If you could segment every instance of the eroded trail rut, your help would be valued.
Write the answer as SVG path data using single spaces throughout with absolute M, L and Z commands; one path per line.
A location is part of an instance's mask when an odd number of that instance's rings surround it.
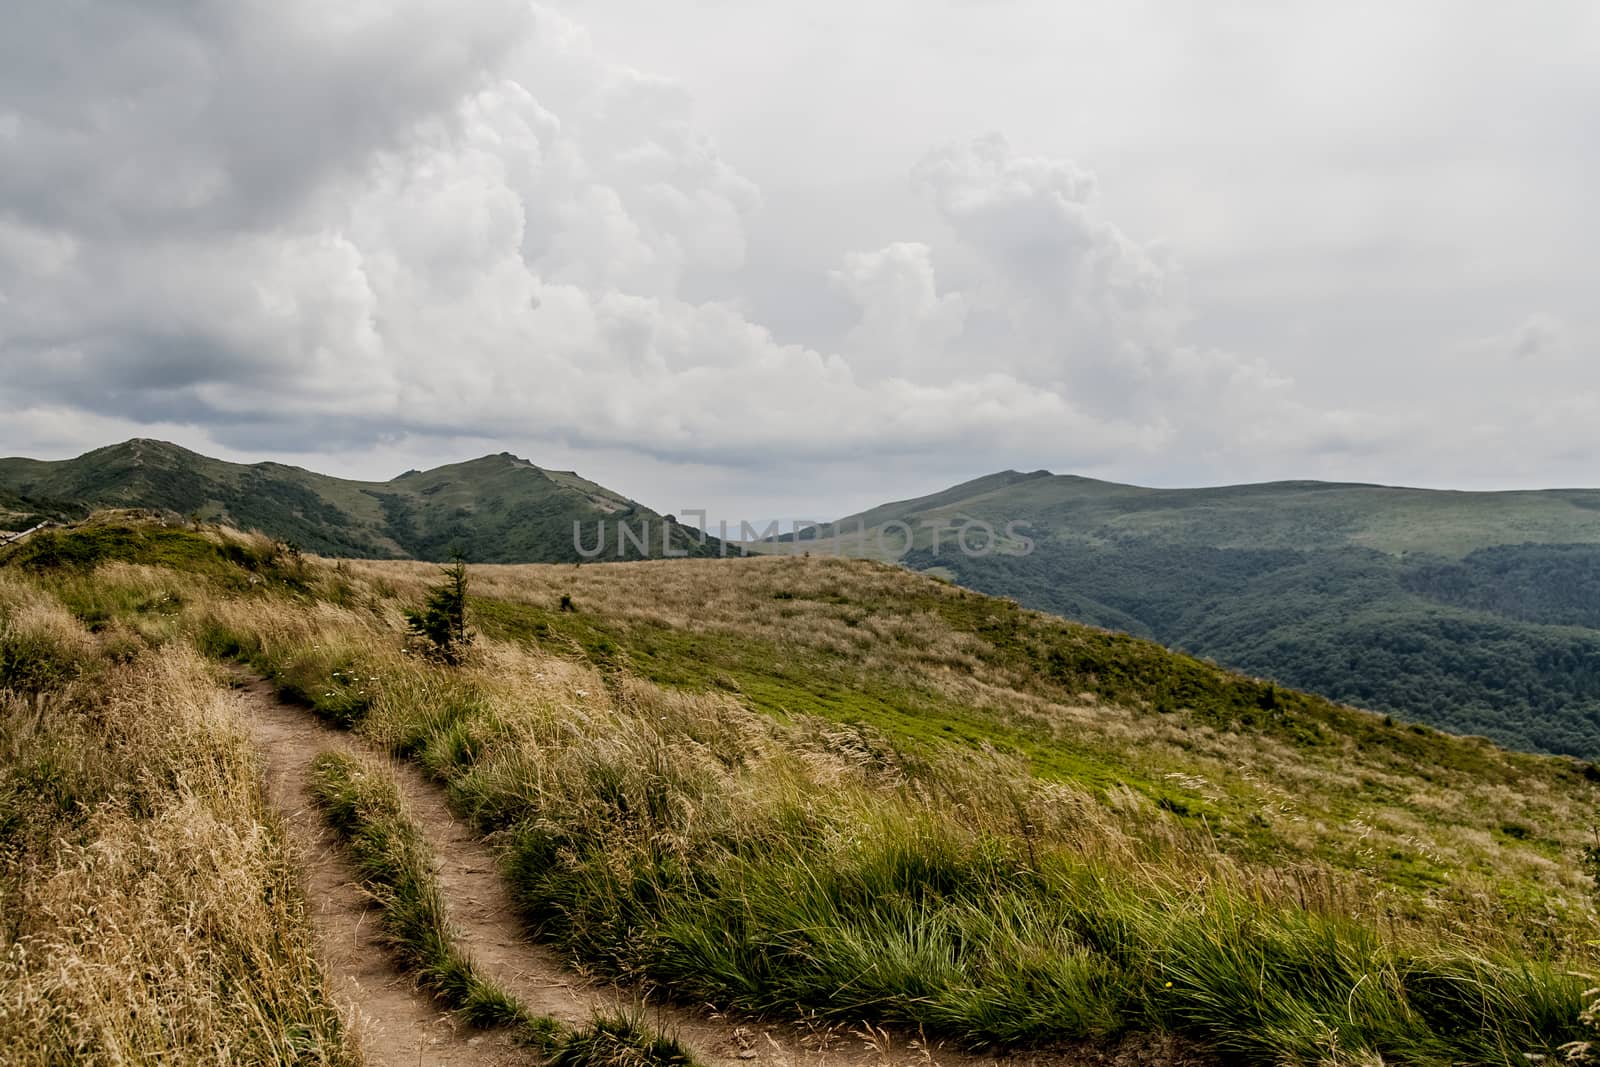
M 826 1032 L 722 1019 L 676 1008 L 641 1004 L 619 989 L 590 981 L 564 967 L 554 952 L 527 939 L 496 867 L 495 856 L 449 810 L 442 790 L 409 765 L 389 760 L 408 806 L 436 855 L 438 876 L 462 945 L 487 976 L 518 997 L 531 1010 L 576 1026 L 598 1012 L 632 1011 L 681 1040 L 707 1067 L 907 1067 L 937 1063 L 943 1067 L 1073 1067 L 1092 1065 L 1175 1067 L 1197 1062 L 1161 1038 L 1124 1043 L 1114 1048 L 1076 1048 L 1001 1057 L 969 1055 L 944 1047 L 920 1048 L 905 1039 L 879 1035 L 872 1041 L 848 1027 Z M 327 727 L 308 710 L 283 703 L 266 682 L 242 674 L 234 696 L 263 760 L 268 797 L 282 818 L 301 864 L 320 951 L 339 998 L 361 1035 L 362 1048 L 371 1067 L 467 1067 L 538 1063 L 535 1053 L 516 1046 L 508 1034 L 460 1026 L 394 966 L 379 938 L 379 921 L 333 833 L 327 829 L 310 791 L 310 763 L 322 751 L 383 756 L 356 736 Z
M 363 750 L 352 738 L 323 727 L 309 712 L 280 703 L 266 683 L 250 680 L 237 692 L 244 704 L 242 716 L 262 757 L 268 798 L 284 822 L 293 847 L 301 863 L 317 944 L 334 985 L 334 993 L 357 1030 L 368 1062 L 374 1066 L 500 1064 L 516 1063 L 515 1052 L 503 1037 L 463 1032 L 448 1015 L 439 1011 L 427 996 L 416 991 L 410 978 L 396 970 L 379 938 L 379 920 L 343 853 L 342 846 L 324 822 L 311 794 L 310 765 L 316 754 L 330 749 L 353 753 Z

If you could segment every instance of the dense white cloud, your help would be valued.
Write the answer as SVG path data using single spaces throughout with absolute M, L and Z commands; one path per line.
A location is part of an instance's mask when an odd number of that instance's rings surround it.
M 776 336 L 740 284 L 768 267 L 750 256 L 766 197 L 698 128 L 685 86 L 605 60 L 567 16 L 516 0 L 160 4 L 23 1 L 0 50 L 0 449 L 56 452 L 102 442 L 109 426 L 187 427 L 188 443 L 250 453 L 418 455 L 482 440 L 533 454 L 638 456 L 641 470 L 750 471 L 798 488 L 807 504 L 861 500 L 816 486 L 839 470 L 853 471 L 855 492 L 895 494 L 898 485 L 861 489 L 873 469 L 914 471 L 934 484 L 1000 465 L 1074 467 L 1152 479 L 1331 473 L 1347 458 L 1410 454 L 1461 429 L 1419 424 L 1405 405 L 1334 403 L 1301 387 L 1279 350 L 1243 352 L 1193 337 L 1188 278 L 1162 243 L 1137 239 L 1109 214 L 1093 174 L 1070 159 L 1014 149 L 1002 136 L 944 137 L 897 178 L 925 208 L 885 243 L 848 242 L 804 284 L 839 301 L 847 319 L 835 333 Z M 1494 345 L 1530 365 L 1581 342 L 1552 316 L 1532 316 Z M 1591 408 L 1569 387 L 1563 405 L 1541 407 L 1540 439 L 1558 443 Z
M 964 331 L 967 306 L 963 295 L 939 292 L 929 245 L 900 242 L 871 253 L 851 252 L 831 275 L 840 290 L 848 296 L 860 315 L 844 344 L 856 377 L 868 383 L 887 377 L 924 382 L 947 381 L 962 374 L 965 359 L 951 352 L 951 345 Z

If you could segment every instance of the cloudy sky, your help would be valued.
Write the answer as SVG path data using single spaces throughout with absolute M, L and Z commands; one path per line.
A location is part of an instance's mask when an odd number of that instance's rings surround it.
M 1304 476 L 1458 487 L 1600 485 L 1600 211 L 1600 6 L 1589 1 L 1353 3 L 1061 3 L 1056 0 L 565 0 L 11 0 L 0 40 L 0 453 L 59 458 L 131 436 L 158 436 L 225 458 L 293 462 L 368 478 L 504 450 L 585 474 L 664 510 L 822 518 L 1011 466 L 1170 486 Z

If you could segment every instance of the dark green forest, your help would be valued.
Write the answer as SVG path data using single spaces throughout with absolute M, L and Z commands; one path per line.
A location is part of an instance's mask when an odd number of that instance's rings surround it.
M 1131 541 L 1093 546 L 1044 542 L 1029 556 L 969 557 L 920 549 L 905 560 L 914 568 L 942 567 L 964 585 L 1079 620 L 1143 635 L 1228 666 L 1346 702 L 1528 750 L 1600 757 L 1600 545 L 1532 544 L 1494 546 L 1453 559 L 1414 554 L 1395 555 L 1353 547 L 1298 551 L 1223 548 Z

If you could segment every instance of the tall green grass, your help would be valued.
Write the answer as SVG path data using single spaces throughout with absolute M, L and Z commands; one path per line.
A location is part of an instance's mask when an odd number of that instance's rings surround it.
M 1519 1062 L 1579 1038 L 1584 983 L 1559 960 L 1532 958 L 1482 927 L 1386 923 L 1314 877 L 1275 889 L 1217 855 L 1177 841 L 1166 855 L 1108 847 L 1091 817 L 1065 798 L 1052 810 L 998 774 L 987 778 L 833 736 L 761 741 L 751 725 L 639 689 L 607 717 L 507 719 L 508 711 L 446 685 L 408 689 L 398 683 L 385 691 L 385 730 L 447 779 L 463 809 L 503 843 L 516 898 L 532 924 L 576 960 L 683 998 L 756 1013 L 804 1012 L 846 1021 L 866 1018 L 917 1027 L 971 1046 L 1031 1046 L 1161 1028 L 1190 1036 L 1246 1064 L 1319 1063 L 1364 1056 L 1415 1064 Z M 408 719 L 394 707 L 409 692 L 421 698 Z M 434 727 L 420 739 L 396 720 Z
M 401 965 L 441 1002 L 475 1028 L 513 1027 L 520 1038 L 562 1067 L 694 1067 L 693 1058 L 673 1039 L 626 1015 L 599 1016 L 583 1029 L 570 1030 L 551 1017 L 533 1014 L 516 998 L 483 975 L 464 950 L 448 920 L 446 905 L 434 873 L 433 858 L 420 830 L 406 812 L 395 780 L 385 769 L 340 753 L 324 752 L 312 764 L 313 792 L 329 823 L 347 844 L 362 884 L 379 904 L 387 942 Z
M 790 805 L 750 819 L 743 832 L 661 844 L 682 826 L 641 826 L 636 835 L 586 832 L 548 808 L 511 829 L 509 867 L 519 900 L 536 925 L 575 956 L 689 997 L 756 1012 L 802 1009 L 838 1019 L 874 1018 L 911 1025 L 973 1045 L 1035 1045 L 1156 1027 L 1181 1032 L 1248 1063 L 1321 1063 L 1342 1053 L 1381 1055 L 1388 1063 L 1518 1063 L 1523 1053 L 1548 1054 L 1582 1034 L 1576 1023 L 1584 984 L 1552 963 L 1514 959 L 1447 942 L 1413 943 L 1333 912 L 1276 907 L 1228 884 L 1192 886 L 1047 850 L 1031 861 L 1020 843 L 967 833 L 917 811 L 810 811 Z M 642 809 L 627 801 L 613 805 L 610 817 L 625 824 Z
M 1240 1063 L 1519 1063 L 1580 1038 L 1584 984 L 1557 959 L 1529 958 L 1484 929 L 1383 923 L 1313 881 L 1291 893 L 1270 891 L 1218 856 L 1176 853 L 1153 859 L 1087 843 L 1104 829 L 1083 823 L 1075 841 L 1072 813 L 1028 814 L 1002 779 L 962 782 L 928 759 L 899 758 L 877 738 L 870 752 L 834 737 L 832 758 L 863 761 L 822 791 L 811 763 L 823 757 L 780 729 L 710 717 L 698 706 L 629 690 L 636 705 L 594 719 L 531 714 L 520 720 L 448 671 L 386 678 L 365 730 L 449 783 L 461 808 L 502 843 L 515 897 L 532 927 L 583 964 L 686 1000 L 750 1012 L 898 1023 L 971 1046 L 1034 1046 L 1155 1029 L 1187 1035 Z

